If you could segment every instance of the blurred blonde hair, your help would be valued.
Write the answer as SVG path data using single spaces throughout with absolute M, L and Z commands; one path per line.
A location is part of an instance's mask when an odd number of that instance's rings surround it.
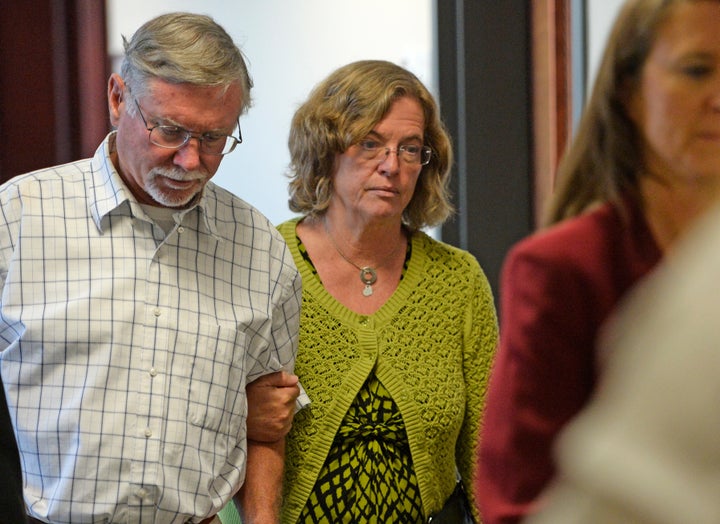
M 558 185 L 548 207 L 544 222 L 549 225 L 580 214 L 594 204 L 609 201 L 619 202 L 622 195 L 626 194 L 641 203 L 637 184 L 644 167 L 639 133 L 628 114 L 626 105 L 638 86 L 642 69 L 656 39 L 658 28 L 676 5 L 700 0 L 629 0 L 622 7 L 615 21 L 607 42 L 590 97 L 579 124 L 575 138 L 560 162 L 557 175 Z

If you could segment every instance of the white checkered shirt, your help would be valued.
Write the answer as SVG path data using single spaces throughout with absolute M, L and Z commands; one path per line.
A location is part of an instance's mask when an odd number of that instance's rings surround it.
M 235 196 L 209 182 L 197 207 L 175 213 L 176 226 L 167 236 L 153 224 L 121 180 L 108 157 L 115 138 L 111 132 L 93 158 L 16 177 L 0 188 L 0 345 L 1 372 L 19 442 L 25 478 L 25 496 L 32 516 L 55 523 L 97 522 L 164 523 L 196 522 L 220 509 L 244 480 L 246 447 L 246 384 L 265 373 L 294 367 L 301 297 L 300 278 L 282 237 L 263 215 Z

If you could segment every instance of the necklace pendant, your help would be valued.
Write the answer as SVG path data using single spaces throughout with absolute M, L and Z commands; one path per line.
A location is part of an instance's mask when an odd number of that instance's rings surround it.
M 360 268 L 360 280 L 367 286 L 374 284 L 377 280 L 377 274 L 375 269 L 366 265 L 365 267 Z
M 377 275 L 375 269 L 366 265 L 365 267 L 360 268 L 360 279 L 365 286 L 363 290 L 363 295 L 366 297 L 372 296 L 373 292 L 372 286 L 377 280 Z

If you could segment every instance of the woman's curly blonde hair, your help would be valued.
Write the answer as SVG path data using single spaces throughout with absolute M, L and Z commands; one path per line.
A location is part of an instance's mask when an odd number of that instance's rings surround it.
M 423 109 L 425 125 L 424 142 L 432 151 L 430 162 L 422 168 L 412 199 L 403 213 L 403 223 L 412 230 L 442 224 L 454 211 L 450 199 L 448 183 L 452 161 L 452 149 L 449 136 L 441 120 L 436 102 L 428 90 L 414 74 L 391 62 L 378 60 L 364 60 L 351 63 L 336 70 L 314 88 L 309 97 L 297 110 L 292 120 L 288 144 L 291 158 L 289 192 L 289 206 L 292 211 L 315 217 L 322 216 L 327 210 L 332 192 L 332 182 L 337 156 L 366 137 L 383 118 L 397 99 L 407 97 L 417 100 Z

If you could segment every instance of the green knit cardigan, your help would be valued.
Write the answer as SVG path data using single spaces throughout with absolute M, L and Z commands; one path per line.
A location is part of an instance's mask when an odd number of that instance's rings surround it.
M 317 275 L 301 256 L 295 231 L 297 217 L 279 226 L 302 276 L 303 284 L 299 347 L 295 369 L 312 403 L 296 415 L 287 440 L 282 517 L 282 523 L 295 523 L 311 491 L 344 416 L 368 376 L 373 370 L 394 399 L 404 420 L 425 514 L 430 515 L 439 510 L 455 486 L 456 464 L 472 500 L 476 465 L 476 453 L 489 371 L 498 336 L 497 318 L 490 286 L 476 259 L 469 253 L 435 240 L 420 231 L 412 235 L 412 252 L 405 274 L 394 294 L 377 312 L 369 316 L 357 314 L 346 308 L 325 291 Z

